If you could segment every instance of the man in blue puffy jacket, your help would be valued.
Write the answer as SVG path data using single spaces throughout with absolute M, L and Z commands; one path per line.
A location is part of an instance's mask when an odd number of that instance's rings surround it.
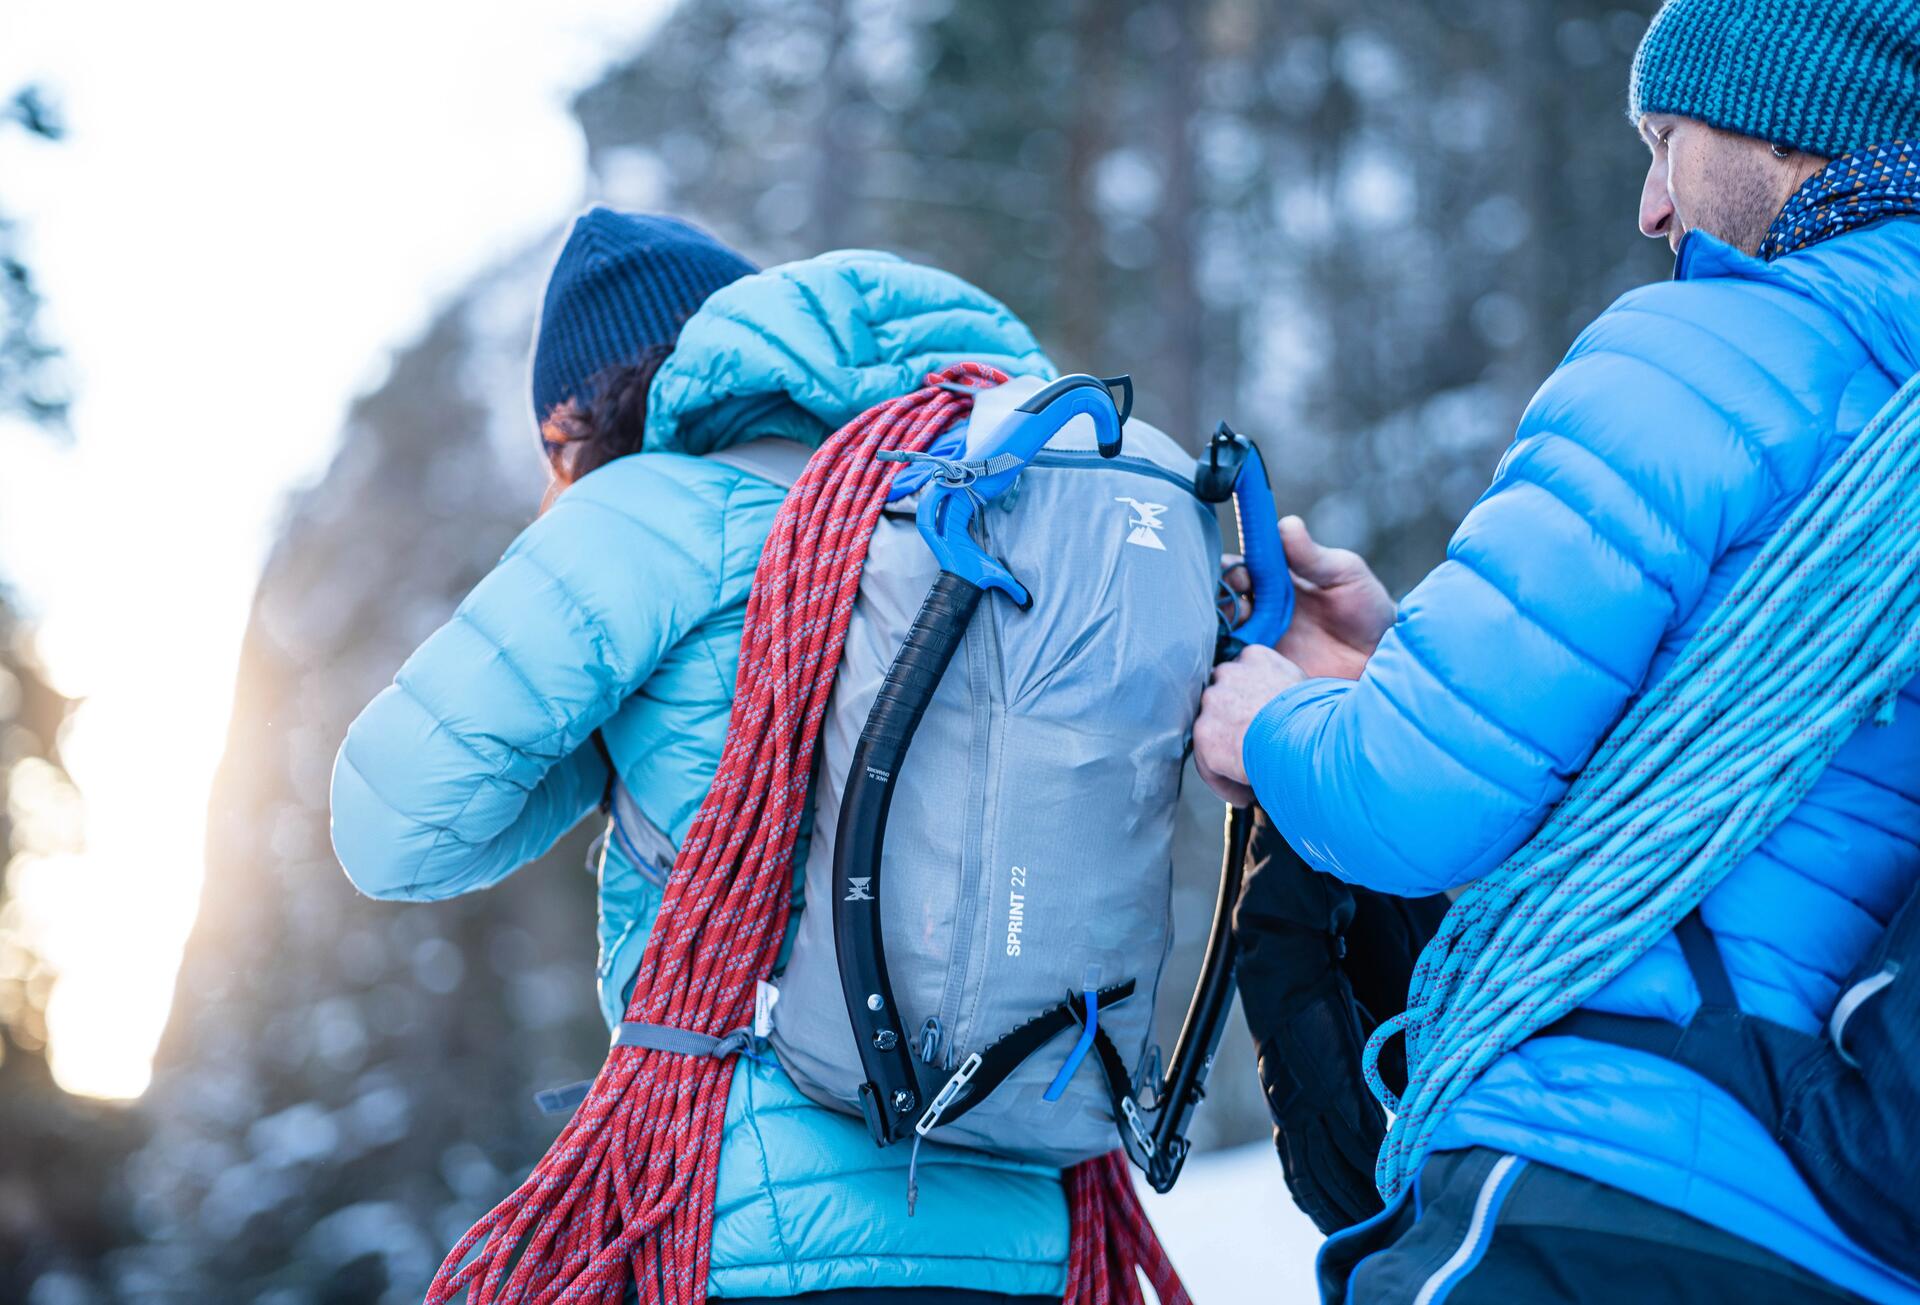
M 1806 491 L 1920 364 L 1920 4 L 1913 0 L 1671 0 L 1655 18 L 1633 64 L 1631 118 L 1652 153 L 1639 225 L 1677 251 L 1675 280 L 1629 293 L 1587 329 L 1530 404 L 1491 485 L 1454 535 L 1445 561 L 1394 609 L 1358 559 L 1328 553 L 1290 521 L 1286 541 L 1307 605 L 1290 640 L 1219 669 L 1196 730 L 1196 756 L 1219 790 L 1244 800 L 1249 788 L 1312 867 L 1377 890 L 1412 896 L 1457 888 L 1495 868 L 1529 838 L 1624 710 L 1661 677 Z M 1318 1269 L 1330 1301 L 1920 1301 L 1920 1286 L 1871 1256 L 1834 1225 L 1768 1132 L 1728 1094 L 1673 1061 L 1584 1038 L 1542 1035 L 1500 1058 L 1451 1109 L 1419 1178 L 1382 1214 L 1329 1240 Z M 1821 1029 L 1845 976 L 1920 878 L 1920 693 L 1908 686 L 1888 727 L 1866 727 L 1845 745 L 1799 807 L 1705 900 L 1701 912 L 1743 1010 L 1812 1034 Z M 1699 999 L 1678 942 L 1667 936 L 1599 993 L 1587 1009 L 1686 1022 Z

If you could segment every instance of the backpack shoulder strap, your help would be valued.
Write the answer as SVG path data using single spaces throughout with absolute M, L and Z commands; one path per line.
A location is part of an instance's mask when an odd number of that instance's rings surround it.
M 786 489 L 791 489 L 805 469 L 813 450 L 795 440 L 779 436 L 767 436 L 733 445 L 705 455 L 708 459 L 725 464 Z
M 1695 982 L 1702 1007 L 1738 1010 L 1738 1003 L 1719 948 L 1696 907 L 1678 922 L 1675 933 L 1690 972 Z

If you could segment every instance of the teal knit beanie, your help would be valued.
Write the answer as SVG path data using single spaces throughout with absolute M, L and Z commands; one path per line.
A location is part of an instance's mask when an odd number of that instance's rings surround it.
M 1698 119 L 1719 127 L 1832 159 L 1875 144 L 1920 138 L 1920 0 L 1666 0 L 1643 39 L 1633 64 L 1629 113 L 1635 124 L 1647 113 L 1667 113 Z

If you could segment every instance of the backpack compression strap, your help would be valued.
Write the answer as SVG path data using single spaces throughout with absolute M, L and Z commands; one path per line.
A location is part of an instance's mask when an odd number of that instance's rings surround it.
M 938 1092 L 914 1128 L 919 1137 L 926 1137 L 935 1127 L 956 1121 L 985 1099 L 1033 1054 L 1074 1026 L 1088 1027 L 1089 993 L 1077 993 L 1000 1037 L 983 1051 L 969 1055 Z M 1129 979 L 1091 993 L 1091 1006 L 1095 1013 L 1092 1044 L 1106 1080 L 1116 1119 L 1128 1119 L 1133 1136 L 1126 1148 L 1145 1168 L 1144 1156 L 1151 1155 L 1154 1146 L 1134 1105 L 1131 1077 L 1105 1029 L 1098 1026 L 1097 1011 L 1115 1006 L 1135 994 L 1136 980 Z

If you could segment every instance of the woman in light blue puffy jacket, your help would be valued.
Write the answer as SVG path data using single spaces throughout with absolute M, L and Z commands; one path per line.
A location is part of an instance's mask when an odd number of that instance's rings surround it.
M 873 252 L 839 252 L 761 272 L 702 232 L 676 220 L 592 210 L 576 222 L 548 286 L 533 361 L 533 402 L 554 478 L 542 514 L 352 725 L 336 763 L 332 789 L 334 846 L 353 883 L 373 897 L 424 901 L 486 887 L 538 857 L 609 797 L 615 816 L 600 868 L 599 1005 L 610 1027 L 622 1019 L 669 866 L 712 780 L 728 722 L 748 588 L 784 490 L 710 454 L 769 435 L 810 447 L 869 406 L 917 387 L 927 371 L 966 358 L 1016 374 L 1053 374 L 1030 332 L 999 303 L 956 277 Z M 1059 1172 L 939 1146 L 921 1152 L 915 1217 L 905 1207 L 907 1149 L 876 1150 L 860 1121 L 805 1099 L 775 1062 L 740 1060 L 734 1074 L 719 1165 L 708 1294 L 713 1298 L 926 1305 L 1060 1299 L 1064 1288 L 1069 1224 Z

